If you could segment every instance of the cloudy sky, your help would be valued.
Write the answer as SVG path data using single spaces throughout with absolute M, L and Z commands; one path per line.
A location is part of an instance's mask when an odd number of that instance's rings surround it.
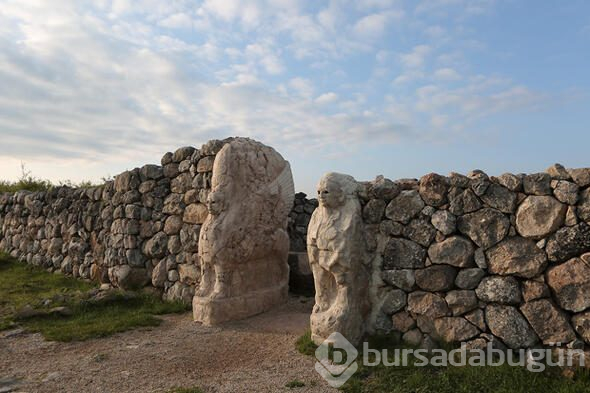
M 554 1 L 510 0 L 343 0 L 321 1 L 273 0 L 79 0 L 0 0 L 0 178 L 16 180 L 22 161 L 36 176 L 53 180 L 96 180 L 147 163 L 158 163 L 163 153 L 184 145 L 199 146 L 209 139 L 248 135 L 274 147 L 292 163 L 297 189 L 311 193 L 322 172 L 333 171 L 348 173 L 363 181 L 382 174 L 389 178 L 418 177 L 429 172 L 465 172 L 477 168 L 493 173 L 541 171 L 556 161 L 571 167 L 590 166 L 590 2 L 583 0 Z

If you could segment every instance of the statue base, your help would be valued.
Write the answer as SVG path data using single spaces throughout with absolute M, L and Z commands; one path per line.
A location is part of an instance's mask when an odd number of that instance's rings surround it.
M 288 296 L 288 285 L 279 286 L 260 290 L 237 297 L 223 298 L 218 299 L 206 297 L 199 297 L 195 296 L 193 299 L 193 315 L 194 321 L 203 323 L 205 325 L 217 325 L 227 321 L 243 319 L 265 312 L 276 306 L 286 303 Z

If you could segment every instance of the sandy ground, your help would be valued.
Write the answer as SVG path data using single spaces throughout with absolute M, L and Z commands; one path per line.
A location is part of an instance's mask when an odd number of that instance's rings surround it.
M 294 343 L 307 330 L 312 301 L 293 297 L 288 304 L 262 315 L 216 327 L 205 327 L 192 321 L 190 314 L 163 316 L 164 321 L 159 327 L 138 329 L 105 338 L 69 343 L 47 342 L 38 334 L 26 334 L 15 332 L 0 332 L 0 393 L 9 392 L 164 392 L 174 387 L 200 387 L 205 392 L 333 392 L 314 370 L 315 358 L 298 354 Z M 305 387 L 293 389 L 286 388 L 285 384 L 294 380 L 305 382 Z

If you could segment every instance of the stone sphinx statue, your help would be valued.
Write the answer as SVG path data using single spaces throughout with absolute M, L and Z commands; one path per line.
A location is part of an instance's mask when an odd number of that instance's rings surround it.
M 314 308 L 310 319 L 311 325 L 312 339 L 318 346 L 333 333 L 338 332 L 355 345 L 359 344 L 365 334 L 367 317 L 370 312 L 369 289 L 369 269 L 370 259 L 367 254 L 363 229 L 361 206 L 357 195 L 360 185 L 351 176 L 335 173 L 328 173 L 321 180 L 318 186 L 319 207 L 314 211 L 308 228 L 307 241 L 308 255 L 314 278 L 316 294 Z
M 201 282 L 193 299 L 194 320 L 209 325 L 245 318 L 265 311 L 287 300 L 289 270 L 287 261 L 289 249 L 289 239 L 287 231 L 287 219 L 294 200 L 294 187 L 289 163 L 272 148 L 246 138 L 236 138 L 224 146 L 215 158 L 212 177 L 212 188 L 207 200 L 209 214 L 201 228 L 198 253 L 201 267 Z

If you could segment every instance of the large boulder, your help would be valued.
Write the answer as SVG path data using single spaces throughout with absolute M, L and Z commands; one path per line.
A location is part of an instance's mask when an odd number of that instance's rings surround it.
M 191 224 L 203 224 L 208 215 L 208 211 L 205 205 L 200 203 L 194 203 L 186 206 L 183 217 L 183 222 Z
M 363 207 L 363 218 L 366 223 L 373 224 L 378 224 L 382 221 L 384 214 L 386 206 L 386 202 L 380 199 L 372 199 Z
M 114 182 L 114 187 L 115 191 L 120 192 L 126 192 L 130 190 L 134 190 L 138 188 L 141 182 L 139 172 L 139 170 L 135 169 L 137 170 L 126 171 L 116 176 Z
M 478 300 L 476 295 L 474 291 L 470 290 L 455 290 L 447 293 L 445 299 L 448 305 L 452 312 L 453 316 L 459 316 L 469 312 L 477 308 L 478 306 Z
M 487 251 L 488 268 L 490 273 L 501 275 L 514 275 L 525 278 L 532 278 L 542 273 L 547 265 L 547 257 L 544 251 L 538 248 L 534 241 L 518 237 L 513 237 L 505 240 Z
M 459 236 L 454 236 L 439 243 L 435 243 L 428 249 L 428 254 L 433 264 L 444 264 L 459 267 L 469 267 L 473 265 L 474 261 L 474 248 L 472 244 L 469 240 Z
M 394 221 L 397 221 L 406 224 L 419 213 L 421 212 L 425 205 L 418 191 L 412 190 L 403 191 L 387 205 L 385 213 L 386 217 Z
M 426 250 L 416 243 L 407 239 L 395 238 L 391 238 L 385 247 L 383 259 L 383 266 L 385 270 L 410 268 L 411 269 L 424 267 L 424 264 L 426 256 Z
M 512 213 L 515 211 L 517 203 L 517 194 L 502 186 L 501 185 L 492 183 L 487 189 L 484 195 L 481 196 L 482 201 L 489 206 L 499 210 L 504 213 Z
M 453 287 L 455 279 L 457 273 L 455 268 L 447 265 L 434 265 L 423 269 L 417 270 L 415 274 L 416 279 L 416 283 L 421 289 L 434 292 L 447 291 Z
M 577 210 L 578 217 L 582 220 L 586 222 L 590 222 L 590 187 L 580 193 L 578 205 Z
M 485 302 L 490 303 L 509 304 L 516 305 L 522 302 L 522 298 L 519 283 L 514 277 L 489 276 L 484 278 L 476 289 L 476 294 L 479 299 Z
M 440 231 L 443 235 L 447 236 L 455 232 L 456 228 L 456 217 L 451 213 L 446 210 L 438 210 L 431 216 L 431 223 L 436 230 Z
M 455 188 L 449 194 L 450 203 L 449 210 L 451 213 L 457 216 L 474 212 L 478 210 L 482 207 L 482 203 L 474 192 L 470 189 L 468 189 L 461 191 L 462 189 Z
M 578 200 L 579 194 L 579 186 L 574 183 L 562 180 L 555 182 L 554 189 L 554 194 L 557 199 L 561 202 L 572 206 L 576 204 Z
M 150 239 L 144 244 L 144 252 L 148 257 L 157 258 L 161 258 L 166 255 L 168 240 L 168 236 L 163 232 L 158 232 Z
M 460 317 L 444 317 L 435 320 L 434 323 L 435 330 L 437 337 L 446 342 L 452 343 L 463 342 L 468 340 L 476 336 L 481 332 L 478 329 L 464 318 Z
M 414 289 L 416 281 L 415 276 L 415 271 L 412 269 L 398 269 L 394 270 L 386 270 L 382 272 L 382 279 L 388 284 L 396 287 L 408 292 Z
M 457 275 L 455 282 L 456 286 L 461 289 L 474 289 L 478 286 L 482 279 L 486 274 L 484 270 L 480 268 L 470 268 L 466 269 L 461 269 Z
M 524 317 L 520 314 L 516 308 L 510 306 L 496 305 L 488 305 L 485 310 L 485 317 L 489 328 L 492 333 L 499 338 L 509 347 L 513 349 L 529 348 L 537 343 L 538 338 L 535 332 L 528 323 Z
M 566 344 L 576 339 L 576 335 L 568 321 L 566 315 L 556 307 L 548 299 L 542 299 L 529 302 L 522 306 L 521 310 L 539 337 L 545 345 L 555 344 L 557 343 Z
M 181 217 L 179 216 L 174 215 L 168 217 L 165 222 L 163 230 L 165 234 L 170 235 L 178 235 L 183 225 L 183 221 Z
M 586 187 L 590 185 L 590 168 L 578 168 L 576 169 L 569 169 L 567 170 L 569 174 L 575 183 L 580 187 Z
M 580 224 L 569 227 L 562 228 L 548 239 L 545 250 L 550 261 L 555 262 L 562 262 L 574 257 L 576 257 L 586 252 L 590 251 L 590 226 L 584 222 L 580 223 Z
M 568 172 L 564 166 L 558 163 L 557 163 L 547 168 L 545 172 L 549 174 L 553 180 L 568 180 L 572 179 Z
M 385 297 L 382 309 L 383 312 L 388 315 L 391 315 L 401 310 L 406 306 L 407 302 L 407 296 L 405 292 L 399 289 L 395 289 L 388 292 Z
M 370 185 L 369 190 L 369 194 L 372 198 L 381 199 L 388 202 L 395 198 L 401 191 L 400 186 L 389 179 L 385 178 L 382 176 L 378 176 Z
M 521 178 L 523 177 L 508 173 L 505 173 L 500 176 L 494 178 L 497 183 L 505 187 L 511 191 L 518 192 L 522 191 L 522 187 L 523 179 Z
M 529 195 L 537 195 L 541 196 L 546 195 L 551 195 L 552 191 L 551 187 L 551 183 L 552 179 L 550 175 L 546 173 L 538 173 L 525 176 L 523 182 L 524 192 Z
M 405 333 L 412 329 L 416 326 L 416 322 L 407 311 L 403 311 L 398 313 L 397 313 L 392 316 L 392 326 L 393 330 L 398 332 Z
M 109 269 L 109 276 L 111 283 L 115 286 L 125 290 L 134 290 L 139 289 L 147 285 L 150 279 L 145 268 L 133 268 L 128 265 L 119 265 Z
M 548 287 L 543 281 L 529 280 L 521 281 L 523 300 L 526 302 L 543 298 L 549 298 L 551 295 Z
M 163 259 L 156 265 L 152 272 L 152 276 L 151 278 L 153 286 L 157 288 L 163 288 L 167 279 L 168 270 L 167 269 L 167 263 L 165 259 Z
M 408 305 L 408 311 L 413 314 L 426 316 L 433 319 L 449 315 L 450 311 L 446 302 L 441 296 L 433 293 L 420 291 L 416 291 L 409 294 L 407 299 Z
M 572 323 L 574 327 L 579 336 L 588 344 L 590 344 L 590 311 L 586 311 L 586 312 L 574 315 L 572 318 Z
M 172 162 L 176 163 L 180 163 L 182 161 L 187 159 L 194 153 L 195 149 L 194 147 L 188 146 L 178 148 L 173 154 L 172 157 Z
M 538 239 L 545 237 L 560 228 L 564 223 L 567 210 L 567 205 L 561 203 L 551 196 L 528 196 L 518 208 L 516 219 L 516 227 L 519 233 L 524 237 Z
M 403 233 L 405 237 L 410 239 L 425 247 L 427 247 L 432 243 L 436 236 L 436 230 L 431 224 L 429 219 L 423 218 L 414 219 L 404 228 Z
M 447 202 L 447 193 L 449 189 L 448 180 L 444 177 L 435 173 L 431 173 L 422 177 L 420 180 L 419 193 L 425 203 L 431 206 L 437 207 L 441 206 Z
M 547 283 L 552 290 L 560 307 L 566 310 L 578 313 L 583 311 L 590 307 L 590 254 L 586 254 L 579 258 L 575 258 L 563 264 L 549 268 L 547 272 Z
M 470 238 L 477 245 L 485 249 L 490 248 L 504 239 L 508 233 L 510 228 L 510 221 L 504 214 L 497 210 L 489 208 L 484 208 L 474 213 L 463 215 L 458 221 L 458 227 L 459 231 Z

